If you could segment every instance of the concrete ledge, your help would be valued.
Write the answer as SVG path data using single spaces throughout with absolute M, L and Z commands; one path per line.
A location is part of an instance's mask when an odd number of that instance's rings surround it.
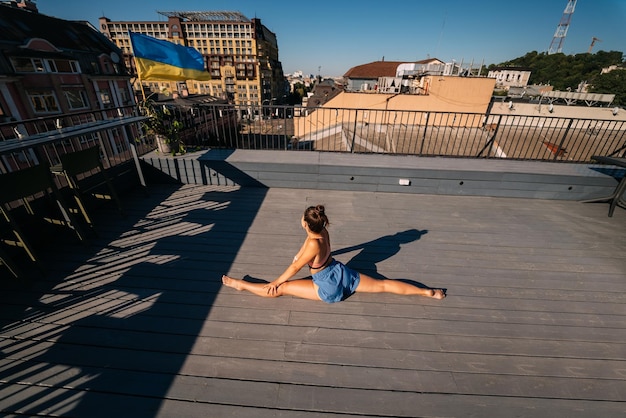
M 571 200 L 586 200 L 610 195 L 625 171 L 613 167 L 594 164 L 579 164 L 493 159 L 473 159 L 366 154 L 358 154 L 305 151 L 217 150 L 210 150 L 174 157 L 151 153 L 141 157 L 146 164 L 175 181 L 190 184 L 209 184 L 337 190 L 507 197 Z

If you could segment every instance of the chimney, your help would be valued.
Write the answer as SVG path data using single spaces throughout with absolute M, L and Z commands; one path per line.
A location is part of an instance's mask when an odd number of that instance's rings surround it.
M 26 0 L 20 0 L 18 1 L 17 1 L 16 5 L 18 8 L 27 10 L 33 12 L 38 13 L 38 9 L 35 2 L 34 1 Z

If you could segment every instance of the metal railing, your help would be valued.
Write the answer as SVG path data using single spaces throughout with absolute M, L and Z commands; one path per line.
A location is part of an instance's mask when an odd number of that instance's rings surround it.
M 626 156 L 626 121 L 618 119 L 566 118 L 561 117 L 422 111 L 333 108 L 305 108 L 289 106 L 239 106 L 215 104 L 176 110 L 176 116 L 184 125 L 179 138 L 187 148 L 265 149 L 299 151 L 314 150 L 318 151 L 482 158 L 571 162 L 590 162 L 593 155 Z M 148 135 L 137 120 L 140 116 L 135 106 L 75 114 L 9 122 L 0 124 L 0 171 L 6 172 L 32 165 L 37 157 L 47 159 L 50 165 L 57 165 L 60 154 L 100 143 L 107 165 L 111 166 L 133 159 L 130 144 L 136 147 L 136 152 L 140 155 L 155 149 L 154 138 Z
M 0 177 L 5 173 L 17 171 L 33 166 L 45 164 L 50 167 L 50 175 L 58 189 L 69 186 L 66 176 L 53 174 L 62 172 L 61 156 L 68 153 L 92 147 L 98 145 L 104 168 L 111 174 L 115 176 L 129 172 L 134 166 L 139 184 L 146 186 L 139 160 L 138 155 L 151 151 L 154 147 L 153 139 L 146 136 L 141 126 L 144 117 L 137 114 L 137 108 L 133 106 L 92 112 L 16 121 L 0 124 L 2 135 L 0 142 Z M 41 191 L 13 202 L 5 202 L 6 208 L 27 207 L 49 191 Z M 100 171 L 96 170 L 79 174 L 79 178 L 90 177 Z M 63 213 L 68 222 L 67 213 Z
M 286 106 L 236 107 L 225 105 L 213 105 L 207 108 L 193 110 L 193 122 L 181 111 L 180 118 L 190 121 L 185 123 L 187 135 L 182 137 L 186 145 L 248 149 L 308 150 L 361 153 L 376 153 L 427 156 L 437 156 L 573 162 L 590 162 L 593 155 L 623 156 L 626 152 L 626 121 L 622 120 L 493 114 L 333 108 L 302 108 Z
M 309 109 L 285 106 L 237 107 L 230 105 L 207 105 L 200 107 L 176 110 L 176 116 L 185 126 L 179 137 L 187 147 L 280 150 L 295 152 L 312 150 L 335 152 L 389 154 L 574 162 L 590 162 L 593 155 L 622 157 L 626 155 L 626 122 L 622 120 L 525 116 L 467 113 L 334 108 L 317 108 Z M 63 154 L 99 145 L 104 166 L 108 169 L 118 166 L 127 171 L 125 164 L 134 162 L 140 183 L 145 185 L 138 157 L 155 149 L 155 138 L 147 134 L 142 122 L 146 119 L 135 106 L 0 123 L 0 175 L 45 162 L 52 167 L 58 165 Z M 59 187 L 67 186 L 61 176 L 55 176 Z
M 144 118 L 138 115 L 136 105 L 101 110 L 45 117 L 27 120 L 5 122 L 0 124 L 0 173 L 14 171 L 44 162 L 52 166 L 59 164 L 61 155 L 96 145 L 100 145 L 102 159 L 107 169 L 127 162 L 142 154 L 146 153 L 154 149 L 154 138 L 147 136 L 141 126 L 141 122 Z
M 38 135 L 65 130 L 81 126 L 100 123 L 109 120 L 124 117 L 133 116 L 137 114 L 137 109 L 135 105 L 115 108 L 113 107 L 95 111 L 94 110 L 64 114 L 57 114 L 36 118 L 17 121 L 15 120 L 0 123 L 0 142 L 14 140 L 19 140 Z

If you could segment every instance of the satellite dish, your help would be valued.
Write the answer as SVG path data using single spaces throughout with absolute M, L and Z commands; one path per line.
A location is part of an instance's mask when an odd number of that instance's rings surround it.
M 614 107 L 612 111 L 612 113 L 615 117 L 617 115 L 619 111 L 619 107 Z
M 554 107 L 552 103 L 550 103 L 548 107 L 548 111 L 551 113 L 553 113 L 554 109 Z
M 110 55 L 111 60 L 115 63 L 119 63 L 120 59 L 119 55 L 115 52 L 112 52 Z

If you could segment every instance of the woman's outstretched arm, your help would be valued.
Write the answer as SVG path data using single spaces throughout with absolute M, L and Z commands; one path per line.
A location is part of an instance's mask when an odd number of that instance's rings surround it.
M 288 280 L 296 274 L 309 262 L 315 258 L 319 251 L 319 243 L 315 240 L 311 240 L 307 239 L 300 251 L 293 261 L 277 279 L 264 286 L 269 295 L 274 295 L 280 285 Z

